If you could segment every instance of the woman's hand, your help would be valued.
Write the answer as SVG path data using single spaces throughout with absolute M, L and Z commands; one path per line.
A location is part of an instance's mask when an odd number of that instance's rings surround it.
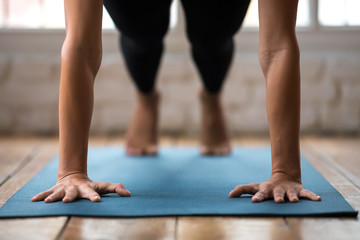
M 314 201 L 321 201 L 321 197 L 305 189 L 304 188 L 300 180 L 295 179 L 281 172 L 278 172 L 273 174 L 266 182 L 260 183 L 253 183 L 245 185 L 238 185 L 235 189 L 230 192 L 229 197 L 234 198 L 239 197 L 243 194 L 253 194 L 252 201 L 255 202 L 261 202 L 267 199 L 273 199 L 277 203 L 281 203 L 285 202 L 285 197 L 291 202 L 298 202 L 300 198 L 307 198 Z
M 131 195 L 129 191 L 121 184 L 116 184 L 104 182 L 94 182 L 89 179 L 86 174 L 80 173 L 74 173 L 67 176 L 61 179 L 59 179 L 56 185 L 50 189 L 44 192 L 38 194 L 33 197 L 30 201 L 43 201 L 43 200 L 47 203 L 59 201 L 66 203 L 71 202 L 78 198 L 83 198 L 88 199 L 94 202 L 99 202 L 101 198 L 99 195 L 109 193 L 116 193 L 120 196 L 125 197 L 130 197 Z

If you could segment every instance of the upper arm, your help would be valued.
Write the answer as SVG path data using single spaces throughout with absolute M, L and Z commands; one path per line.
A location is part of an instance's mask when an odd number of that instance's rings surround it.
M 64 0 L 65 12 L 66 34 L 66 40 L 70 42 L 75 45 L 79 45 L 85 48 L 90 47 L 90 48 L 101 45 L 102 16 L 102 9 L 103 0 Z

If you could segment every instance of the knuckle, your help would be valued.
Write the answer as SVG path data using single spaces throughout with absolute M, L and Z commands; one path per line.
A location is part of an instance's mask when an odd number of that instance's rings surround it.
M 256 194 L 258 197 L 262 197 L 262 198 L 266 196 L 267 194 L 265 192 L 261 191 Z
M 76 187 L 75 189 L 75 186 L 71 185 L 67 187 L 66 190 L 67 191 L 75 191 Z
M 262 192 L 266 191 L 270 189 L 274 189 L 274 188 L 273 184 L 269 183 L 263 183 L 265 184 L 261 185 L 260 189 Z
M 91 188 L 90 184 L 86 183 L 82 183 L 77 186 L 81 189 L 86 189 Z
M 304 192 L 303 193 L 308 195 L 311 194 L 315 194 L 307 190 L 304 189 L 300 191 Z
M 295 192 L 297 191 L 292 190 L 288 191 L 288 194 L 291 196 L 297 195 L 299 193 Z

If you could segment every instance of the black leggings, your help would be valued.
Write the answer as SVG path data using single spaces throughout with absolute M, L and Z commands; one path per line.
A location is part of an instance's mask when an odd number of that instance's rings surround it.
M 250 0 L 181 0 L 183 6 L 185 11 L 186 23 L 186 32 L 191 45 L 192 56 L 200 73 L 203 84 L 208 91 L 215 93 L 220 91 L 232 59 L 234 48 L 233 36 L 240 28 L 246 13 Z M 127 67 L 138 89 L 143 93 L 147 93 L 153 90 L 157 73 L 161 58 L 164 46 L 163 39 L 168 30 L 171 0 L 104 0 L 104 4 L 119 31 L 121 32 L 120 43 Z

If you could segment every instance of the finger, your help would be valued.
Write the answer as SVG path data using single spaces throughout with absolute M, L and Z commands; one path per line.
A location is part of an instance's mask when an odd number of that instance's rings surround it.
M 299 197 L 307 198 L 314 201 L 321 201 L 321 197 L 313 193 L 312 192 L 305 189 L 302 189 L 299 193 Z
M 252 183 L 250 184 L 244 185 L 240 185 L 236 186 L 236 188 L 229 193 L 229 196 L 230 198 L 239 197 L 243 194 L 254 194 L 259 191 L 259 183 Z
M 45 203 L 55 202 L 60 200 L 65 196 L 65 192 L 62 190 L 55 192 L 50 195 L 47 197 L 46 197 L 44 201 L 45 201 Z
M 121 184 L 114 184 L 117 185 L 115 188 L 116 193 L 120 196 L 125 197 L 130 197 L 131 195 L 130 191 L 129 191 Z
M 78 192 L 76 188 L 71 188 L 73 189 L 69 189 L 68 192 L 67 190 L 64 197 L 62 201 L 65 203 L 73 202 L 77 197 L 78 196 Z
M 286 195 L 290 202 L 298 202 L 299 200 L 297 192 L 292 189 L 291 190 L 287 190 L 286 193 Z
M 127 197 L 131 196 L 130 192 L 125 188 L 123 184 L 116 184 L 104 182 L 100 182 L 102 183 L 97 183 L 97 192 L 99 192 L 101 194 L 112 193 L 116 193 L 120 196 Z
M 45 199 L 47 197 L 53 193 L 53 190 L 49 190 L 45 191 L 34 196 L 34 197 L 30 200 L 34 202 L 37 201 L 41 201 Z
M 99 202 L 101 201 L 101 197 L 100 196 L 96 191 L 89 187 L 85 187 L 87 188 L 83 188 L 79 189 L 79 194 L 81 198 L 89 199 L 90 201 L 95 202 Z
M 265 191 L 259 191 L 252 197 L 252 201 L 255 202 L 261 202 L 268 198 L 269 197 L 269 193 Z
M 275 189 L 273 193 L 274 199 L 275 202 L 278 203 L 282 203 L 286 200 L 284 200 L 285 193 L 285 189 L 281 188 L 276 188 L 278 189 Z

